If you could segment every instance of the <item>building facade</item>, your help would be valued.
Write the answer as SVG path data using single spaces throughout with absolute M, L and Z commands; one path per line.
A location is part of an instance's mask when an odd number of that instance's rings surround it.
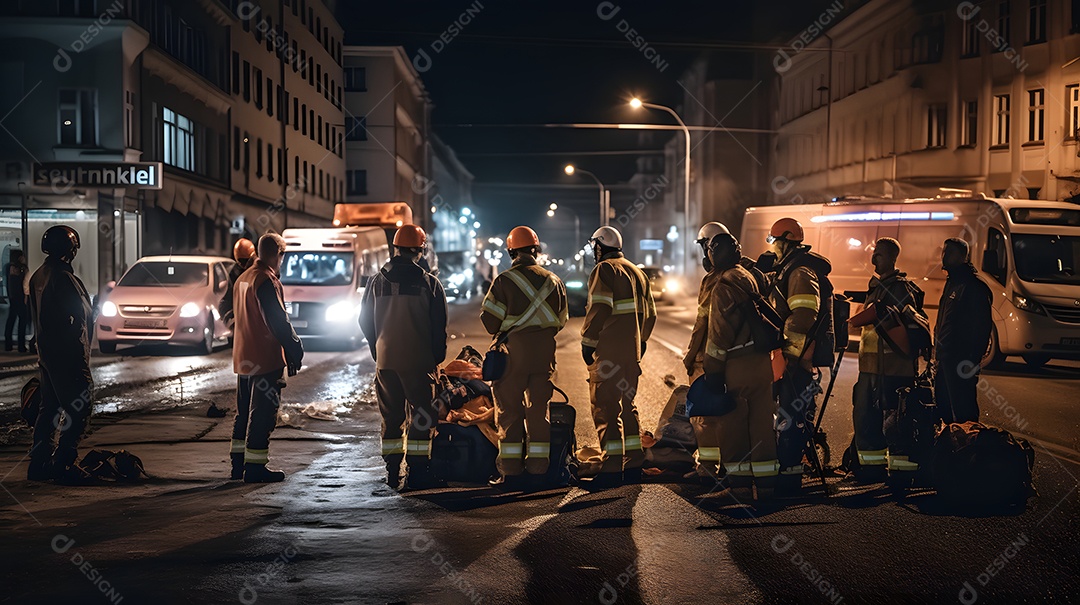
M 433 181 L 431 175 L 430 125 L 431 101 L 418 74 L 402 47 L 347 46 L 344 50 L 344 90 L 346 166 L 346 201 L 353 203 L 406 202 L 412 210 L 416 222 L 427 229 L 431 226 L 430 200 Z
M 242 234 L 253 237 L 290 226 L 325 225 L 332 216 L 332 204 L 344 197 L 343 121 L 341 106 L 341 32 L 330 7 L 316 0 L 186 2 L 181 0 L 125 0 L 47 3 L 25 0 L 0 6 L 0 76 L 5 84 L 0 99 L 4 114 L 0 144 L 0 243 L 6 256 L 12 247 L 26 248 L 33 268 L 43 259 L 37 243 L 46 227 L 65 222 L 80 231 L 83 241 L 74 267 L 93 293 L 144 254 L 173 253 L 230 254 L 233 241 Z M 160 189 L 35 186 L 31 173 L 34 163 L 69 162 L 90 167 L 105 162 L 163 162 Z M 300 118 L 299 109 L 307 106 L 307 121 Z
M 1080 160 L 1077 146 L 1080 106 L 1080 5 L 1066 0 L 935 2 L 873 0 L 853 9 L 799 53 L 780 62 L 776 145 L 774 203 L 822 201 L 838 195 L 857 194 L 905 196 L 934 194 L 946 187 L 1020 198 L 1071 199 L 1080 191 Z

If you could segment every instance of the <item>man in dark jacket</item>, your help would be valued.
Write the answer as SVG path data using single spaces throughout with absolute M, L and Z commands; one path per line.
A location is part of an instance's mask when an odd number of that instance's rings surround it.
M 91 412 L 93 382 L 90 369 L 90 346 L 93 324 L 90 298 L 84 285 L 74 273 L 71 264 L 80 246 L 79 234 L 69 226 L 57 225 L 45 230 L 42 241 L 42 250 L 48 257 L 30 279 L 30 303 L 38 349 L 42 402 L 34 431 L 27 479 L 38 481 L 53 479 L 65 484 L 82 484 L 90 481 L 90 477 L 77 463 L 78 453 L 77 449 Z M 57 429 L 60 436 L 54 451 L 53 439 Z
M 401 483 L 401 464 L 404 458 L 407 467 L 406 486 L 410 489 L 427 489 L 441 484 L 430 472 L 430 449 L 433 430 L 438 420 L 433 406 L 438 367 L 446 357 L 447 302 L 441 283 L 418 265 L 427 242 L 426 233 L 417 225 L 403 225 L 396 233 L 393 241 L 395 256 L 369 281 L 362 304 L 359 323 L 368 341 L 372 357 L 376 364 L 376 392 L 382 418 L 382 454 L 387 467 L 387 483 L 396 490 Z M 407 437 L 403 427 L 408 420 Z
M 940 301 L 935 333 L 935 366 L 936 372 L 935 391 L 937 407 L 943 422 L 979 421 L 977 393 L 981 361 L 987 350 L 993 324 L 992 311 L 992 293 L 988 286 L 979 279 L 976 268 L 969 262 L 969 246 L 963 239 L 950 238 L 945 241 L 942 256 L 942 265 L 948 276 Z
M 28 268 L 22 250 L 14 249 L 10 253 L 9 261 L 4 267 L 4 275 L 6 282 L 6 292 L 9 302 L 9 309 L 5 332 L 5 350 L 11 352 L 14 347 L 12 340 L 13 331 L 16 321 L 18 322 L 18 352 L 27 352 L 26 343 L 27 324 L 30 314 L 24 287 L 24 281 Z
M 279 482 L 284 480 L 285 472 L 267 469 L 270 436 L 276 425 L 277 413 L 280 406 L 280 393 L 285 384 L 283 370 L 291 377 L 299 371 L 304 353 L 302 343 L 295 333 L 284 309 L 283 292 L 279 277 L 279 271 L 285 249 L 285 242 L 278 234 L 267 233 L 260 238 L 258 246 L 258 260 L 238 278 L 234 286 L 234 311 L 235 315 L 233 357 L 234 371 L 238 374 L 237 399 L 238 406 L 231 443 L 232 478 L 251 483 Z

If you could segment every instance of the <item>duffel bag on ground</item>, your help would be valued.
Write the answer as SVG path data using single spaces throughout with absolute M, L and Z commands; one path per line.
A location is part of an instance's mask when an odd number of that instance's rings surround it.
M 1029 497 L 1035 494 L 1033 483 L 1034 450 L 1026 440 L 1016 438 L 1007 431 L 975 422 L 946 424 L 936 438 L 934 449 L 934 484 L 938 494 L 948 506 L 973 511 L 1012 509 L 1025 507 Z
M 440 423 L 437 428 L 435 437 L 432 441 L 431 458 L 431 470 L 436 477 L 445 481 L 469 483 L 485 483 L 496 473 L 496 459 L 498 450 L 477 426 L 462 426 L 455 423 Z
M 578 480 L 579 462 L 576 453 L 577 449 L 575 428 L 576 422 L 576 410 L 569 404 L 568 395 L 556 386 L 554 390 L 564 398 L 562 402 L 552 401 L 549 405 L 551 455 L 548 473 L 548 479 L 553 485 L 566 486 L 574 484 Z

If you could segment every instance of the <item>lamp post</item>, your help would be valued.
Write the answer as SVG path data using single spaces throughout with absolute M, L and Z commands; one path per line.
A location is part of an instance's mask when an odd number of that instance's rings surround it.
M 630 100 L 629 105 L 635 109 L 644 108 L 662 111 L 666 112 L 672 116 L 683 130 L 685 141 L 684 176 L 684 219 L 683 230 L 684 238 L 690 231 L 690 195 L 691 153 L 691 135 L 689 129 L 677 112 L 666 106 L 645 102 L 635 97 Z M 689 256 L 684 249 L 684 273 L 689 273 L 686 260 Z
M 580 255 L 582 246 L 580 240 L 580 218 L 577 212 L 573 212 L 574 222 L 574 245 L 576 248 L 576 254 Z M 555 218 L 558 207 L 557 203 L 551 203 L 546 213 L 549 218 Z M 575 259 L 579 270 L 582 270 L 583 257 Z
M 587 170 L 581 169 L 576 167 L 572 164 L 567 164 L 564 168 L 564 173 L 571 176 L 579 173 L 589 176 L 595 181 L 599 188 L 600 225 L 605 227 L 608 223 L 608 215 L 607 208 L 605 204 L 605 188 L 603 184 L 595 174 Z

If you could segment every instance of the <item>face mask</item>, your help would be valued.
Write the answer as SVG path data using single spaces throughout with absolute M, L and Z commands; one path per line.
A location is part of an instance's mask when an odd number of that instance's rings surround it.
M 706 272 L 712 272 L 714 268 L 708 256 L 707 255 L 702 258 L 702 266 Z
M 769 251 L 760 255 L 755 265 L 758 269 L 764 273 L 771 272 L 777 261 L 777 255 L 773 252 Z

